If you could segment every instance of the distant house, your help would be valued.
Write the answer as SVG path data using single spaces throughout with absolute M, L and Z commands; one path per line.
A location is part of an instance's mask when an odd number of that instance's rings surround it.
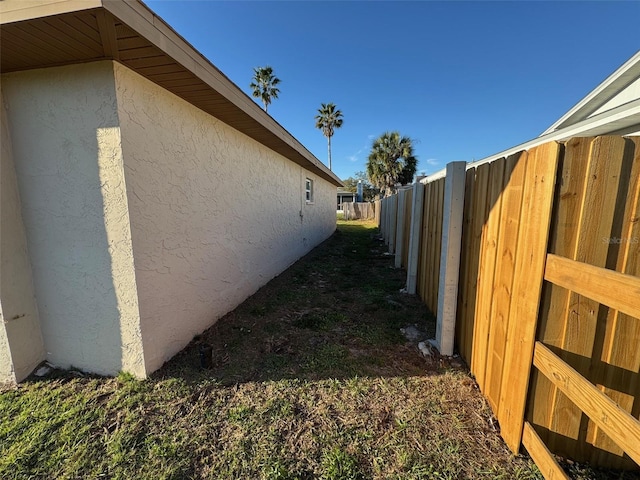
M 335 231 L 335 189 L 343 183 L 261 108 L 140 1 L 6 0 L 0 2 L 1 107 L 0 324 L 0 381 L 22 381 L 43 359 L 59 367 L 74 367 L 101 374 L 114 374 L 125 370 L 142 378 L 160 367 L 192 339 Z
M 356 197 L 356 193 L 348 191 L 344 188 L 337 188 L 337 210 L 342 212 L 342 204 L 346 202 L 354 202 Z

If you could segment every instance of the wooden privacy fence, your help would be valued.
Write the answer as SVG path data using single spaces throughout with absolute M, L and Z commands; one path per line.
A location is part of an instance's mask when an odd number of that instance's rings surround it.
M 563 144 L 552 142 L 495 161 L 466 169 L 460 261 L 456 306 L 456 343 L 499 421 L 503 438 L 515 453 L 523 443 L 547 478 L 563 475 L 549 451 L 577 460 L 611 468 L 636 468 L 640 461 L 640 207 L 640 138 L 606 137 L 572 139 Z M 438 229 L 443 227 L 443 178 L 413 189 L 423 193 L 421 209 L 401 221 L 421 224 L 418 261 L 414 266 L 410 254 L 406 262 L 408 287 L 414 268 L 419 294 L 435 314 L 438 307 L 439 284 L 437 253 L 442 247 Z M 390 210 L 395 201 L 389 198 L 381 204 L 382 232 L 394 222 Z M 389 231 L 385 235 L 391 248 L 396 242 Z M 394 224 L 395 235 L 403 229 Z M 414 207 L 420 203 L 414 195 Z
M 355 220 L 359 219 L 366 220 L 371 220 L 375 219 L 375 207 L 374 203 L 366 202 L 346 202 L 342 204 L 342 207 L 345 220 Z

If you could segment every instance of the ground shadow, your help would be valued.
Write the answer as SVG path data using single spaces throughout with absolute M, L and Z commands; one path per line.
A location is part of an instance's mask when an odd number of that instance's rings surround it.
M 158 377 L 180 377 L 198 381 L 205 377 L 215 378 L 224 385 L 291 378 L 310 380 L 372 376 L 412 376 L 437 371 L 443 363 L 425 361 L 416 347 L 417 341 L 408 342 L 401 332 L 401 328 L 415 324 L 427 339 L 435 336 L 435 320 L 418 297 L 402 293 L 406 280 L 406 271 L 393 268 L 393 257 L 385 254 L 385 247 L 370 224 L 341 224 L 334 235 L 265 286 L 196 339 L 153 376 Z M 212 347 L 211 368 L 202 368 L 201 347 L 204 343 Z

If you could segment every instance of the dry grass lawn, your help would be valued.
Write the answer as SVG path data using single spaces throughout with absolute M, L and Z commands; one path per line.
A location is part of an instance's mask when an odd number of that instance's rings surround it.
M 335 235 L 222 319 L 148 380 L 138 381 L 123 373 L 117 378 L 102 378 L 74 372 L 59 372 L 0 391 L 0 479 L 61 478 L 264 479 L 542 479 L 530 458 L 513 456 L 501 440 L 490 411 L 464 365 L 444 361 L 426 362 L 398 330 L 413 323 L 433 336 L 435 324 L 418 298 L 400 293 L 406 274 L 392 268 L 370 222 L 341 222 Z M 206 342 L 213 347 L 213 367 L 200 369 L 199 345 Z

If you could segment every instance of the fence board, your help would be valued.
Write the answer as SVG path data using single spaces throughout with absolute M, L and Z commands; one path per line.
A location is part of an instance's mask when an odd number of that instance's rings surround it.
M 559 179 L 555 199 L 554 211 L 549 242 L 549 251 L 568 258 L 574 258 L 579 228 L 578 229 L 588 166 L 593 138 L 570 139 L 565 147 L 559 170 Z M 538 338 L 546 344 L 556 347 L 562 347 L 566 323 L 559 318 L 564 318 L 569 308 L 569 291 L 547 283 L 544 287 L 538 331 Z M 534 372 L 532 393 L 529 404 L 529 418 L 532 423 L 550 431 L 558 391 L 548 379 Z M 551 447 L 557 448 L 554 444 L 555 438 L 543 435 Z
M 366 220 L 375 219 L 375 208 L 373 203 L 365 202 L 344 202 L 342 205 L 342 209 L 344 213 L 344 220 L 357 220 L 359 219 Z
M 478 258 L 473 256 L 472 249 L 472 220 L 471 216 L 475 182 L 475 168 L 471 168 L 466 171 L 465 186 L 465 191 L 461 259 L 458 300 L 456 328 L 456 339 L 459 352 L 462 358 L 471 359 L 471 347 L 473 320 L 473 314 L 475 310 L 475 282 L 477 271 Z M 470 302 L 470 291 L 473 287 L 474 293 L 473 298 Z
M 389 246 L 388 253 L 395 254 L 396 234 L 397 221 L 398 203 L 398 195 L 396 194 L 389 197 L 388 196 L 390 216 L 389 229 L 389 237 L 388 246 Z
M 404 219 L 405 219 L 403 227 L 404 228 L 403 237 L 404 243 L 403 241 L 402 255 L 401 266 L 407 269 L 408 265 L 409 251 L 412 215 L 413 188 L 405 190 L 405 204 Z
M 396 219 L 395 240 L 394 244 L 395 250 L 394 267 L 399 269 L 402 265 L 403 248 L 405 244 L 404 237 L 405 228 L 404 228 L 406 219 L 405 214 L 405 191 L 402 189 L 398 189 L 398 193 L 394 195 L 397 203 L 396 212 Z
M 525 422 L 524 426 L 522 442 L 546 480 L 564 479 L 569 480 L 569 478 L 556 461 L 551 453 L 535 431 L 529 422 Z
M 488 215 L 491 207 L 489 198 L 490 186 L 490 177 L 491 167 L 489 163 L 478 167 L 476 174 L 476 180 L 477 188 L 475 193 L 473 213 L 474 235 L 473 242 L 477 243 L 478 263 L 475 281 L 476 282 L 474 303 L 475 307 L 472 335 L 472 342 L 471 357 L 469 361 L 471 372 L 475 375 L 478 368 L 479 356 L 484 354 L 482 350 L 484 346 L 480 339 L 483 338 L 480 334 L 484 329 L 484 325 L 481 324 L 479 314 L 480 305 L 478 303 L 481 288 L 482 268 L 486 268 L 486 262 L 483 262 L 485 244 L 483 240 L 486 236 L 487 222 Z
M 425 302 L 432 313 L 434 313 L 433 296 L 433 290 L 434 280 L 433 273 L 434 265 L 436 225 L 437 219 L 436 213 L 438 204 L 437 195 L 437 182 L 428 183 L 430 199 L 430 210 L 428 218 L 429 225 L 428 234 L 428 241 L 426 253 L 427 257 L 427 274 L 425 293 Z
M 489 180 L 489 165 L 485 164 L 476 168 L 476 174 L 474 191 L 472 204 L 470 206 L 472 211 L 470 235 L 471 251 L 470 256 L 472 264 L 469 275 L 469 284 L 466 293 L 468 305 L 467 321 L 470 321 L 467 329 L 469 340 L 468 356 L 464 358 L 471 367 L 475 349 L 474 340 L 474 334 L 476 327 L 476 312 L 477 284 L 479 266 L 481 257 L 482 235 L 483 230 L 486 219 L 487 211 Z
M 548 378 L 579 408 L 583 411 L 637 463 L 640 464 L 640 422 L 623 410 L 613 401 L 541 343 L 537 342 L 535 347 L 534 362 L 535 367 Z
M 490 326 L 492 321 L 491 312 L 493 297 L 493 288 L 497 254 L 497 246 L 499 234 L 505 164 L 506 160 L 502 158 L 489 164 L 489 184 L 486 219 L 483 230 L 480 263 L 479 268 L 476 307 L 476 328 L 474 332 L 474 345 L 472 363 L 472 371 L 481 390 L 485 393 L 485 374 L 487 363 L 487 358 Z M 493 398 L 488 398 L 495 410 L 496 404 Z
M 426 297 L 427 281 L 428 277 L 427 264 L 428 255 L 427 254 L 427 246 L 429 243 L 429 225 L 431 206 L 431 188 L 430 184 L 426 184 L 423 190 L 424 200 L 423 200 L 422 223 L 422 232 L 420 241 L 419 254 L 418 290 L 420 297 L 426 305 Z
M 554 191 L 555 179 L 560 148 L 554 141 L 529 150 L 528 155 L 522 204 L 523 220 L 519 224 L 517 252 L 510 312 L 516 320 L 508 324 L 507 341 L 513 346 L 506 352 L 498 414 L 498 419 L 501 425 L 503 438 L 513 452 L 518 452 L 520 445 L 531 365 L 542 282 Z
M 545 280 L 568 289 L 575 293 L 609 306 L 636 318 L 640 318 L 640 277 L 620 273 L 615 271 L 568 259 L 552 254 L 548 254 L 545 272 Z
M 510 315 L 510 303 L 513 284 L 517 243 L 518 239 L 518 227 L 520 222 L 522 197 L 526 170 L 527 152 L 520 152 L 511 156 L 506 160 L 502 195 L 499 231 L 497 239 L 495 276 L 492 288 L 493 298 L 489 317 L 491 321 L 488 339 L 485 395 L 489 400 L 496 412 L 499 402 L 506 345 L 506 336 Z
M 610 309 L 606 324 L 601 357 L 603 362 L 599 362 L 593 382 L 622 408 L 636 418 L 640 418 L 640 401 L 634 401 L 640 397 L 640 348 L 628 348 L 633 345 L 640 345 L 640 320 L 617 310 Z M 634 150 L 629 176 L 630 180 L 625 203 L 619 240 L 620 248 L 615 270 L 629 275 L 640 276 L 640 212 L 640 137 L 634 140 L 627 140 L 627 146 Z M 607 451 L 622 456 L 622 450 L 602 431 L 591 423 L 588 441 L 599 448 L 592 453 L 590 461 L 598 465 L 611 464 Z M 624 463 L 616 462 L 615 467 L 625 467 Z
M 440 272 L 440 260 L 442 245 L 442 230 L 443 222 L 444 200 L 444 194 L 445 178 L 435 181 L 436 193 L 436 210 L 434 213 L 435 220 L 435 225 L 432 262 L 432 276 L 430 297 L 431 299 L 431 311 L 434 315 L 438 315 L 438 296 Z

